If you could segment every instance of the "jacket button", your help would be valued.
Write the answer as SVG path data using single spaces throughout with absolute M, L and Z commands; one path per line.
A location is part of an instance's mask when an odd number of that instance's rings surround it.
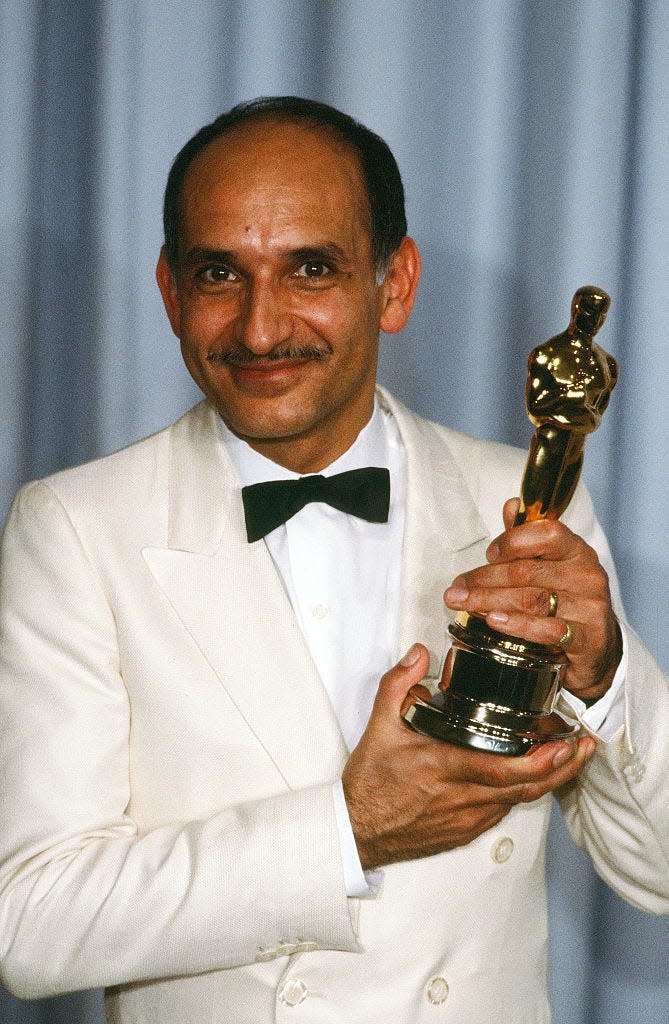
M 286 1005 L 292 1007 L 299 1005 L 306 999 L 308 992 L 307 988 L 303 981 L 296 979 L 289 979 L 279 993 L 279 999 Z
M 449 986 L 446 980 L 440 976 L 435 976 L 429 982 L 426 989 L 426 995 L 429 1002 L 435 1005 L 441 1004 L 445 1002 L 449 993 Z
M 497 842 L 493 848 L 491 854 L 493 860 L 499 864 L 505 863 L 512 856 L 514 849 L 514 841 L 509 837 L 504 837 Z
M 301 940 L 296 944 L 295 951 L 297 953 L 304 953 L 316 951 L 318 948 L 317 942 L 306 940 Z

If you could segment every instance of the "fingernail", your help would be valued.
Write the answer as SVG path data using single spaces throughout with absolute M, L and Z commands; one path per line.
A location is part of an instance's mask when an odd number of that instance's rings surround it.
M 469 591 L 462 586 L 456 585 L 448 588 L 445 595 L 447 602 L 457 604 L 465 602 L 469 596 Z
M 589 759 L 593 755 L 596 749 L 596 743 L 592 738 L 588 737 L 585 741 L 583 745 L 585 759 Z
M 409 667 L 416 663 L 420 656 L 420 650 L 418 645 L 414 644 L 400 661 L 399 664 L 404 667 Z
M 508 622 L 509 617 L 506 613 L 502 612 L 490 612 L 487 616 L 488 623 L 502 625 Z

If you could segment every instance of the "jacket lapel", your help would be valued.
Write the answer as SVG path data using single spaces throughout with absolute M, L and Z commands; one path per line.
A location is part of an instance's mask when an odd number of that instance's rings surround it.
M 142 554 L 159 586 L 242 715 L 291 788 L 297 788 L 336 777 L 347 757 L 346 748 L 328 698 L 297 624 L 288 599 L 264 542 L 247 543 L 239 485 L 219 437 L 216 412 L 203 402 L 172 427 L 170 450 L 168 548 L 146 548 Z
M 404 549 L 402 601 L 397 654 L 401 656 L 415 640 L 424 643 L 430 652 L 429 677 L 439 678 L 448 641 L 446 628 L 455 615 L 443 603 L 443 592 L 459 573 L 485 562 L 485 549 L 491 539 L 448 443 L 449 431 L 416 416 L 381 388 L 380 399 L 394 414 L 407 452 L 407 501 Z

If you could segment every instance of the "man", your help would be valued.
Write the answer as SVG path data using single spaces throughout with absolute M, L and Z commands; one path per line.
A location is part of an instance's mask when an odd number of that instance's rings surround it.
M 576 496 L 568 525 L 540 522 L 496 533 L 502 501 L 518 486 L 524 457 L 506 448 L 475 442 L 417 418 L 375 385 L 378 333 L 400 331 L 410 315 L 419 275 L 419 255 L 405 228 L 400 176 L 385 144 L 333 109 L 290 98 L 258 102 L 223 116 L 188 143 L 172 167 L 165 202 L 166 241 L 156 272 L 170 322 L 206 400 L 169 429 L 118 454 L 23 489 L 9 518 L 3 556 L 2 757 L 0 948 L 5 984 L 24 997 L 105 984 L 110 1022 L 162 1022 L 365 1021 L 492 1021 L 547 1021 L 543 852 L 551 792 L 557 792 L 572 832 L 616 891 L 655 912 L 669 910 L 667 799 L 669 693 L 659 670 L 626 626 L 624 664 L 606 574 L 591 542 L 608 565 L 607 547 L 584 495 Z M 590 726 L 576 743 L 553 742 L 515 760 L 438 743 L 411 732 L 400 718 L 410 688 L 438 675 L 444 647 L 443 589 L 449 609 L 485 612 L 497 628 L 541 642 L 558 642 L 572 626 L 564 706 Z M 340 476 L 371 466 L 381 492 L 351 513 L 323 502 L 318 476 L 332 477 L 334 505 L 350 507 Z M 282 496 L 295 514 L 263 535 L 259 519 L 277 509 L 276 479 L 294 482 Z M 268 480 L 272 496 L 259 511 L 251 499 Z M 515 499 L 504 506 L 508 528 L 518 505 Z

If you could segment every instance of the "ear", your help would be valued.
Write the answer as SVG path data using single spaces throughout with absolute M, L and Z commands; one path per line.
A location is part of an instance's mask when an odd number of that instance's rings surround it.
M 181 312 L 181 305 L 177 286 L 172 273 L 169 267 L 165 247 L 162 246 L 156 270 L 156 278 L 167 314 L 173 331 L 176 336 L 180 338 Z
M 405 235 L 394 255 L 385 280 L 381 287 L 381 308 L 379 326 L 386 333 L 395 333 L 402 330 L 408 321 L 412 310 L 421 272 L 421 264 L 420 255 L 415 242 L 409 237 Z

